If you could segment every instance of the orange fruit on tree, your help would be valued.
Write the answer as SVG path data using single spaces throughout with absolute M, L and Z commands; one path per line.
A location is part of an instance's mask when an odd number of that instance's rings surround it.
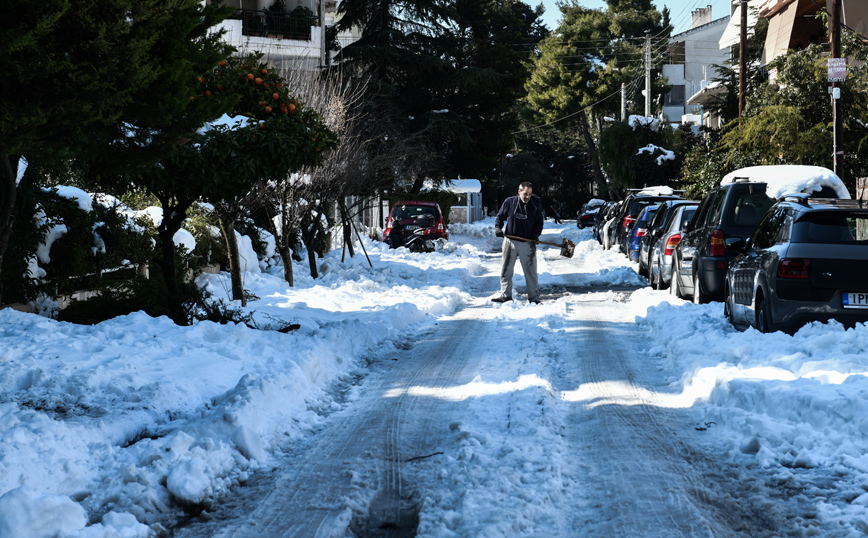
M 212 92 L 210 91 L 206 91 L 205 94 L 207 96 L 212 96 Z
M 200 83 L 204 82 L 204 81 L 203 77 L 199 76 L 198 79 L 198 80 Z
M 272 97 L 273 97 L 274 100 L 279 100 L 280 97 L 278 93 L 273 93 Z
M 254 80 L 255 76 L 251 73 L 250 72 L 247 76 L 247 79 L 250 80 Z
M 218 91 L 222 91 L 224 90 L 224 86 L 222 85 L 218 85 L 217 87 Z
M 226 60 L 222 60 L 217 64 L 221 67 L 225 67 L 227 65 L 227 61 Z
M 267 74 L 267 72 L 268 72 L 266 68 L 262 68 L 264 69 L 261 69 L 261 73 L 263 74 Z
M 287 107 L 288 110 L 290 114 L 294 114 L 296 108 L 294 104 L 290 103 Z
M 257 85 L 261 85 L 263 81 L 262 80 L 262 79 L 257 77 L 255 80 L 255 82 Z
M 272 107 L 268 106 L 265 107 L 265 112 L 267 113 L 271 113 L 272 111 Z

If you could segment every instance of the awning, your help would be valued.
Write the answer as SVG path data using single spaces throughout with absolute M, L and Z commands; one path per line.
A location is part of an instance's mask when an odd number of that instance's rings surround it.
M 712 82 L 690 97 L 687 101 L 687 105 L 706 105 L 723 99 L 728 90 L 726 86 L 718 82 Z

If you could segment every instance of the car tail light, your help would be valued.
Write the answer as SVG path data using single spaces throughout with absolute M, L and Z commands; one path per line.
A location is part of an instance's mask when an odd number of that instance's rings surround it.
M 726 250 L 724 236 L 723 232 L 719 228 L 712 231 L 710 242 L 710 257 L 726 257 Z
M 810 275 L 810 259 L 783 258 L 778 265 L 778 277 L 788 279 L 808 279 Z
M 664 255 L 669 256 L 673 254 L 674 249 L 680 242 L 681 238 L 681 234 L 674 234 L 667 239 L 665 246 Z
M 437 225 L 437 231 L 442 232 L 445 230 L 444 224 L 441 220 Z
M 636 220 L 636 218 L 628 215 L 624 217 L 623 221 L 623 225 L 626 231 Z
M 636 235 L 638 237 L 642 237 L 647 234 L 647 229 L 643 228 L 641 228 L 637 230 Z

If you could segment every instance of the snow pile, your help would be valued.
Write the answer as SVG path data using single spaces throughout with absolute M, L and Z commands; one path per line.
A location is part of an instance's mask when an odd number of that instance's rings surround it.
M 582 395 L 581 357 L 565 356 L 564 337 L 579 345 L 590 343 L 577 319 L 589 301 L 600 302 L 635 337 L 636 363 L 648 366 L 638 377 L 661 377 L 665 391 L 630 385 L 628 406 L 637 403 L 680 410 L 708 430 L 702 439 L 725 465 L 768 468 L 800 494 L 798 503 L 811 507 L 818 535 L 849 536 L 868 526 L 864 510 L 868 503 L 868 325 L 846 330 L 836 323 L 807 325 L 793 336 L 734 330 L 724 318 L 722 303 L 696 305 L 640 286 L 648 284 L 622 254 L 602 249 L 586 229 L 547 223 L 543 239 L 555 243 L 568 239 L 576 243 L 574 257 L 563 258 L 556 247 L 539 246 L 540 281 L 548 297 L 541 306 L 518 301 L 494 306 L 481 296 L 497 286 L 498 245 L 492 220 L 450 226 L 451 241 L 439 244 L 435 253 L 418 254 L 365 240 L 373 268 L 362 253 L 342 261 L 339 249 L 320 260 L 320 279 L 306 274 L 306 261 L 294 266 L 295 288 L 287 288 L 279 266 L 244 273 L 244 287 L 255 297 L 246 311 L 261 329 L 204 322 L 187 328 L 137 313 L 90 326 L 78 326 L 9 310 L 0 311 L 0 514 L 0 537 L 135 538 L 164 537 L 189 505 L 206 506 L 269 465 L 276 449 L 307 439 L 339 405 L 329 391 L 366 369 L 365 358 L 475 301 L 488 307 L 489 339 L 478 344 L 483 367 L 473 380 L 438 392 L 438 397 L 465 404 L 467 413 L 447 426 L 442 457 L 428 460 L 440 482 L 420 500 L 419 536 L 527 536 L 576 534 L 562 508 L 566 504 L 585 514 L 600 501 L 586 497 L 588 476 L 565 468 L 569 415 L 597 405 Z M 199 284 L 225 300 L 231 287 L 225 274 L 200 276 Z M 510 341 L 508 361 L 497 339 L 519 327 L 523 336 Z M 564 368 L 574 381 L 556 387 L 554 368 Z M 293 323 L 299 328 L 287 334 L 274 329 Z M 516 287 L 523 278 L 517 265 Z M 511 420 L 501 420 L 506 406 Z
M 661 123 L 657 118 L 634 115 L 630 115 L 628 119 L 628 123 L 635 131 L 639 126 L 644 126 L 649 128 L 654 131 L 659 131 Z
M 749 178 L 750 182 L 756 183 L 761 182 L 768 183 L 766 194 L 776 199 L 788 194 L 803 192 L 808 193 L 819 191 L 824 187 L 829 187 L 835 190 L 840 199 L 851 199 L 850 194 L 843 182 L 835 173 L 828 169 L 823 167 L 803 165 L 776 165 L 772 166 L 756 166 L 739 169 L 725 175 L 719 184 L 723 185 L 734 182 L 739 178 Z

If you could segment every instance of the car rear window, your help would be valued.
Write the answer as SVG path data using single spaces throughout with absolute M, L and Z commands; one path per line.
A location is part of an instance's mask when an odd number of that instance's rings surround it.
M 775 202 L 764 193 L 756 192 L 751 193 L 747 190 L 742 191 L 734 194 L 734 199 L 730 216 L 728 220 L 730 225 L 736 226 L 755 227 Z
M 631 205 L 631 209 L 630 216 L 638 216 L 641 211 L 645 208 L 649 206 L 658 206 L 663 203 L 666 199 L 634 199 Z
M 410 219 L 415 219 L 425 215 L 428 215 L 437 221 L 437 212 L 436 208 L 429 206 L 424 206 L 405 204 L 400 206 L 395 206 L 392 214 L 393 218 Z
M 812 212 L 804 215 L 797 220 L 793 229 L 791 242 L 803 243 L 844 244 L 851 243 L 868 244 L 868 212 L 853 213 L 833 212 Z

